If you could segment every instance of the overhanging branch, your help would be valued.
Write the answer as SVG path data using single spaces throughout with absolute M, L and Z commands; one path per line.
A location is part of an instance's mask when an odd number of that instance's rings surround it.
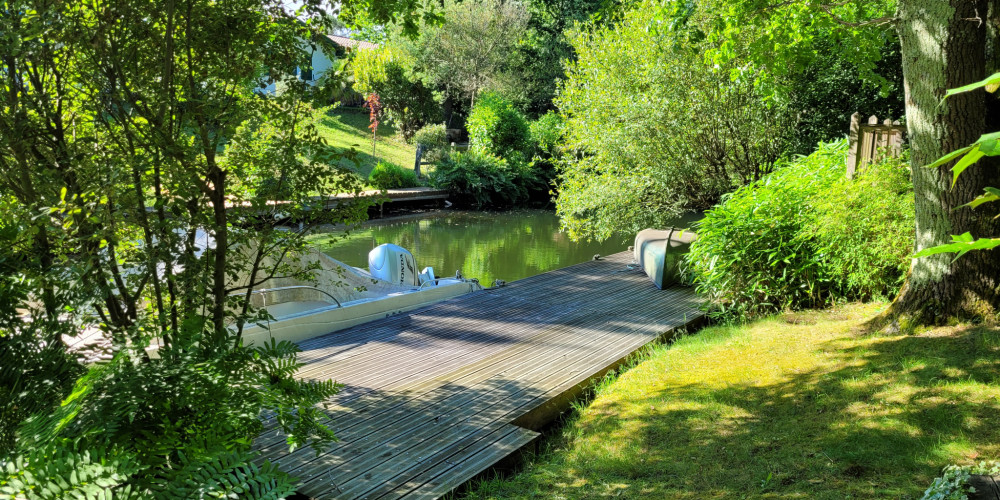
M 894 16 L 884 16 L 879 18 L 855 22 L 845 20 L 832 12 L 833 8 L 840 5 L 836 5 L 818 4 L 819 8 L 829 15 L 834 22 L 844 26 L 856 28 L 870 26 L 880 26 L 894 24 L 899 20 Z
M 844 6 L 850 3 L 850 0 L 846 0 L 839 3 L 815 3 L 815 7 L 821 10 L 829 16 L 835 22 L 840 25 L 854 28 L 889 25 L 898 22 L 898 18 L 894 16 L 887 16 L 861 21 L 849 21 L 839 16 L 833 12 L 833 9 Z M 758 9 L 758 12 L 767 12 L 776 10 L 793 5 L 798 4 L 808 3 L 808 0 L 787 0 L 773 4 L 767 5 Z

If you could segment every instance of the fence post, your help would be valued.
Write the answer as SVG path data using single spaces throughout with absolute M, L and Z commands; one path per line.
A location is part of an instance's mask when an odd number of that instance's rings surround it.
M 848 179 L 853 179 L 857 166 L 860 129 L 860 112 L 856 112 L 851 115 L 851 119 L 849 133 L 849 152 L 847 162 L 847 168 L 846 175 Z
M 418 143 L 417 145 L 415 159 L 414 170 L 416 177 L 420 178 L 421 174 L 420 169 L 421 165 L 423 150 L 423 144 Z
M 866 131 L 863 127 L 862 130 L 861 138 L 862 146 L 862 156 L 858 164 L 858 170 L 859 170 L 872 162 L 876 159 L 880 136 L 877 128 L 879 120 L 876 115 L 871 115 L 868 119 L 867 123 L 868 127 Z
M 889 148 L 895 158 L 902 155 L 902 140 L 903 134 L 901 130 L 900 131 L 901 124 L 900 120 L 896 120 L 891 124 L 895 127 L 892 132 L 889 143 Z

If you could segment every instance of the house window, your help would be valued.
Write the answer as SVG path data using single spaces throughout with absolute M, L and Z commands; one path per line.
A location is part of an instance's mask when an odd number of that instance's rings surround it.
M 313 69 L 312 65 L 313 57 L 313 51 L 309 51 L 309 55 L 301 62 L 299 75 L 302 81 L 313 81 Z

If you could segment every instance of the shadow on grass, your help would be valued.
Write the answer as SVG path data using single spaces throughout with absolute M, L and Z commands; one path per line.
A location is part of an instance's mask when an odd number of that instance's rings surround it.
M 472 496 L 491 498 L 549 497 L 584 498 L 611 496 L 637 498 L 918 498 L 945 464 L 993 458 L 1000 454 L 1000 330 L 984 328 L 950 329 L 951 334 L 897 337 L 845 336 L 816 344 L 823 360 L 808 371 L 788 374 L 781 382 L 764 384 L 748 379 L 721 387 L 695 383 L 624 396 L 591 407 L 560 445 L 568 448 L 509 483 L 495 482 Z

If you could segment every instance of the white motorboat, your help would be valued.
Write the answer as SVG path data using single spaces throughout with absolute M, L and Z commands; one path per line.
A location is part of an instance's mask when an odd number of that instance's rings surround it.
M 484 289 L 476 279 L 464 279 L 457 272 L 455 277 L 437 278 L 432 268 L 426 268 L 417 274 L 415 261 L 411 253 L 397 245 L 383 244 L 370 251 L 368 271 L 349 266 L 316 250 L 309 251 L 292 259 L 293 265 L 310 270 L 314 278 L 308 281 L 285 277 L 271 278 L 253 287 L 250 300 L 254 307 L 268 311 L 269 319 L 257 324 L 246 324 L 241 337 L 245 345 L 261 345 L 272 340 L 298 342 L 429 305 L 454 297 Z M 154 358 L 159 347 L 155 342 L 147 350 Z M 246 286 L 246 279 L 233 284 Z M 268 268 L 274 262 L 266 262 Z
M 246 344 L 256 344 L 274 339 L 297 342 L 411 310 L 482 289 L 477 280 L 459 277 L 437 278 L 432 268 L 426 268 L 418 274 L 412 253 L 396 245 L 384 244 L 370 251 L 368 272 L 344 264 L 318 251 L 311 252 L 300 259 L 300 263 L 315 268 L 316 281 L 311 283 L 285 278 L 271 279 L 253 290 L 251 301 L 254 306 L 265 309 L 273 319 L 244 328 L 243 339 Z

